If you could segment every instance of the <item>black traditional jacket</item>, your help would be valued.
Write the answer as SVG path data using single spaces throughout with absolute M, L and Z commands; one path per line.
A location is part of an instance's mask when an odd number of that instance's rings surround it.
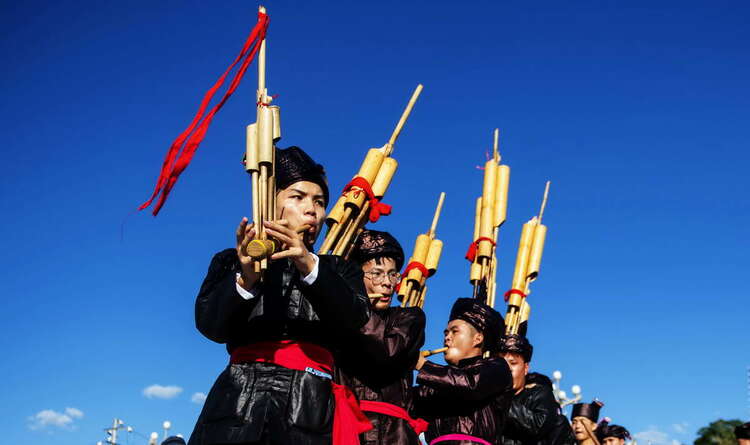
M 246 301 L 237 293 L 235 274 L 241 270 L 235 249 L 227 249 L 214 256 L 196 301 L 195 311 L 197 329 L 206 337 L 218 343 L 225 343 L 230 353 L 237 347 L 261 341 L 294 340 L 317 344 L 334 352 L 343 345 L 342 340 L 355 334 L 369 318 L 369 302 L 363 285 L 361 268 L 338 257 L 320 255 L 317 278 L 311 286 L 304 284 L 296 267 L 288 259 L 271 262 L 262 284 L 253 290 L 254 297 Z M 264 363 L 230 364 L 219 377 L 210 391 L 190 440 L 190 445 L 201 445 L 254 442 L 289 443 L 308 445 L 329 444 L 331 439 L 333 403 L 330 380 L 314 374 Z
M 352 351 L 337 359 L 337 377 L 341 383 L 351 388 L 359 400 L 386 402 L 400 407 L 411 413 L 412 409 L 412 397 L 411 393 L 414 367 L 417 361 L 420 349 L 424 345 L 425 314 L 420 308 L 414 307 L 407 308 L 391 307 L 381 311 L 373 311 L 369 320 L 361 330 L 361 335 L 352 338 L 347 351 Z M 360 440 L 362 445 L 386 444 L 391 445 L 416 445 L 420 443 L 417 435 L 406 421 L 377 413 L 366 412 L 373 425 L 373 429 L 361 435 Z
M 511 372 L 505 360 L 501 358 L 483 358 L 479 356 L 459 361 L 458 366 L 448 365 L 440 365 L 427 361 L 418 374 L 415 401 L 416 414 L 431 422 L 426 437 L 428 442 L 440 436 L 459 433 L 484 439 L 492 444 L 500 444 L 507 411 L 513 395 Z M 457 442 L 446 442 L 446 445 L 451 445 Z M 470 444 L 474 442 L 460 442 Z
M 570 425 L 565 417 L 561 413 L 560 406 L 554 398 L 552 383 L 547 376 L 536 373 L 531 373 L 527 375 L 525 388 L 513 397 L 509 411 L 506 426 L 503 435 L 503 445 L 575 445 L 575 439 Z

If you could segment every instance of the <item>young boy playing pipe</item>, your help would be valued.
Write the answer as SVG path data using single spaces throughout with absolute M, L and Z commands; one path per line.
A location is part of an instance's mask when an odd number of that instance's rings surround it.
M 425 436 L 430 444 L 457 445 L 500 444 L 507 411 L 513 394 L 511 373 L 505 360 L 491 355 L 497 352 L 499 334 L 504 331 L 504 323 L 501 315 L 493 309 L 473 298 L 457 299 L 451 310 L 449 322 L 444 332 L 444 345 L 448 348 L 444 355 L 447 365 L 441 365 L 425 360 L 421 355 L 417 365 L 418 372 L 415 399 L 415 413 L 431 422 Z M 483 359 L 484 352 L 489 352 L 491 356 Z
M 345 388 L 332 382 L 333 364 L 332 352 L 342 345 L 342 339 L 355 334 L 369 318 L 369 303 L 363 285 L 362 269 L 338 257 L 312 254 L 312 249 L 326 215 L 328 189 L 323 168 L 297 147 L 276 151 L 275 179 L 277 188 L 276 209 L 278 220 L 265 222 L 266 233 L 282 243 L 282 250 L 271 256 L 269 266 L 263 276 L 255 272 L 254 261 L 246 252 L 247 246 L 256 234 L 256 228 L 243 218 L 236 232 L 236 246 L 214 255 L 196 301 L 195 309 L 197 329 L 210 340 L 225 344 L 230 356 L 230 363 L 217 379 L 210 392 L 189 441 L 190 445 L 235 444 L 288 444 L 321 445 L 336 444 L 346 432 L 352 439 L 369 426 L 369 422 Z M 309 229 L 299 236 L 295 230 L 309 224 Z

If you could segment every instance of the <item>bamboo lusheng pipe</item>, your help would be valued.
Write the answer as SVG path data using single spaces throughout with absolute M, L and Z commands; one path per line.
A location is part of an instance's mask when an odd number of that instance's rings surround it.
M 281 244 L 278 240 L 271 238 L 264 239 L 254 239 L 249 242 L 246 251 L 248 255 L 255 260 L 262 260 L 268 258 L 281 249 Z M 310 225 L 305 224 L 294 231 L 298 234 L 301 234 L 310 229 Z
M 351 245 L 363 228 L 367 220 L 359 215 L 363 213 L 368 216 L 369 210 L 364 209 L 369 202 L 367 194 L 359 187 L 354 186 L 339 198 L 329 214 L 327 220 L 328 230 L 319 250 L 318 254 L 346 255 L 351 249 Z M 369 150 L 355 178 L 360 176 L 371 186 L 374 197 L 378 200 L 382 198 L 389 186 L 398 164 L 396 160 L 390 157 L 394 149 L 394 145 L 404 126 L 423 88 L 420 83 L 413 93 L 408 103 L 387 143 L 382 148 L 373 148 Z
M 508 297 L 508 305 L 505 319 L 506 323 L 506 333 L 515 335 L 522 320 L 522 308 L 526 298 L 531 292 L 529 284 L 538 278 L 547 230 L 547 227 L 541 223 L 549 193 L 550 181 L 547 181 L 539 214 L 523 225 L 512 283 L 512 289 Z
M 435 238 L 437 226 L 442 210 L 446 193 L 441 192 L 432 221 L 431 225 L 427 233 L 421 234 L 417 236 L 412 254 L 407 264 L 416 263 L 422 264 L 427 271 L 427 276 L 418 268 L 413 268 L 409 270 L 406 276 L 402 277 L 402 281 L 397 294 L 401 300 L 401 307 L 420 306 L 424 304 L 425 293 L 425 282 L 428 277 L 434 275 L 437 270 L 443 246 L 442 241 Z
M 470 268 L 469 280 L 473 287 L 473 294 L 475 298 L 479 295 L 481 286 L 485 289 L 485 302 L 493 307 L 496 293 L 497 257 L 495 253 L 499 234 L 499 227 L 505 222 L 507 214 L 507 200 L 510 175 L 510 168 L 506 165 L 500 165 L 501 157 L 499 153 L 499 129 L 495 129 L 493 136 L 493 156 L 484 164 L 484 170 L 482 196 L 477 200 L 475 211 L 474 240 L 476 244 L 476 253 Z
M 421 351 L 421 353 L 423 357 L 429 357 L 429 356 L 437 354 L 446 352 L 448 349 L 448 347 L 444 347 L 436 349 Z
M 260 43 L 258 54 L 258 88 L 256 94 L 256 122 L 248 126 L 246 130 L 246 138 L 245 169 L 251 176 L 252 200 L 252 217 L 257 230 L 257 239 L 252 242 L 252 249 L 258 256 L 259 261 L 255 262 L 255 270 L 259 272 L 265 270 L 268 266 L 268 259 L 270 255 L 265 251 L 274 250 L 273 241 L 268 240 L 263 223 L 275 219 L 275 208 L 276 192 L 274 172 L 275 158 L 275 143 L 281 138 L 280 115 L 279 107 L 270 105 L 272 98 L 268 96 L 266 85 L 266 39 Z M 259 11 L 265 15 L 266 9 L 260 5 Z

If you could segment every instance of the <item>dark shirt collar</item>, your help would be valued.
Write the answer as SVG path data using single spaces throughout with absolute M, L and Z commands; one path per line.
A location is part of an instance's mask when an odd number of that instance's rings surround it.
M 480 355 L 473 357 L 460 360 L 456 366 L 460 368 L 472 365 L 476 363 L 483 358 L 481 354 Z

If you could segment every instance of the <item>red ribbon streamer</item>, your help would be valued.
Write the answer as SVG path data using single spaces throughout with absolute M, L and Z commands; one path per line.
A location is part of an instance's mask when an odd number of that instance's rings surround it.
M 262 362 L 275 364 L 290 369 L 305 371 L 309 368 L 331 374 L 334 366 L 334 360 L 332 355 L 327 349 L 314 344 L 289 340 L 283 340 L 275 342 L 261 342 L 235 348 L 231 354 L 230 363 Z M 360 408 L 357 400 L 353 393 L 347 387 L 331 381 L 332 391 L 335 405 L 333 427 L 333 445 L 360 445 L 358 435 L 373 428 L 372 424 Z
M 527 296 L 524 292 L 518 289 L 509 289 L 504 295 L 504 302 L 508 302 L 510 297 L 514 294 L 520 295 L 522 299 L 527 297 Z
M 417 435 L 418 435 L 424 432 L 428 429 L 428 422 L 420 418 L 415 419 L 411 417 L 405 409 L 396 405 L 384 402 L 372 401 L 362 400 L 364 401 L 360 401 L 360 407 L 362 411 L 382 414 L 401 419 L 407 422 Z
M 465 256 L 467 260 L 473 263 L 475 261 L 477 252 L 478 246 L 481 241 L 486 241 L 490 242 L 494 247 L 496 243 L 492 238 L 484 237 L 480 237 L 470 244 L 470 245 Z
M 359 192 L 361 191 L 365 193 L 370 203 L 370 209 L 368 217 L 370 222 L 374 223 L 378 221 L 381 215 L 386 216 L 391 214 L 392 206 L 382 203 L 375 197 L 370 184 L 366 179 L 360 176 L 356 176 L 344 187 L 342 195 L 344 195 L 355 187 L 359 188 L 361 190 L 354 190 L 355 195 L 353 196 L 357 197 Z
M 137 209 L 142 210 L 148 207 L 159 193 L 162 193 L 151 213 L 156 217 L 181 173 L 185 170 L 203 139 L 214 116 L 234 92 L 259 49 L 261 43 L 265 38 L 269 22 L 269 18 L 265 13 L 258 12 L 258 21 L 251 32 L 237 57 L 212 87 L 205 94 L 198 111 L 189 126 L 174 141 L 170 147 L 164 160 L 156 186 L 151 197 Z M 244 57 L 242 64 L 234 76 L 228 89 L 218 104 L 213 107 L 205 117 L 202 116 L 217 90 L 222 86 L 228 75 L 232 70 Z

